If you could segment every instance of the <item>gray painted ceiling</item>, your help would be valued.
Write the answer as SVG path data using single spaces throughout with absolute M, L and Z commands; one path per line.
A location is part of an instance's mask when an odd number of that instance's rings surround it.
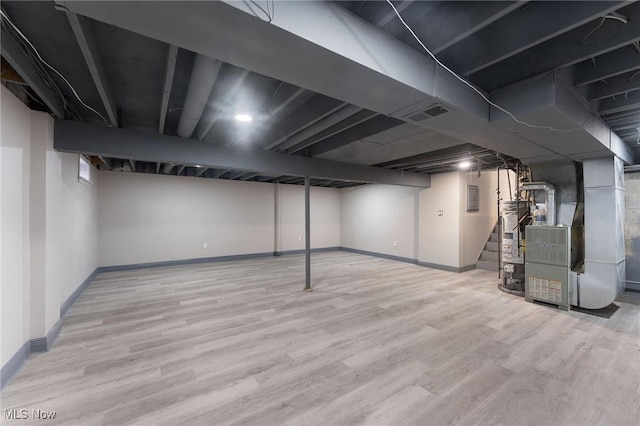
M 199 54 L 184 48 L 172 49 L 163 37 L 149 37 L 144 17 L 139 16 L 139 23 L 116 25 L 74 14 L 72 3 L 2 1 L 2 9 L 38 50 L 42 57 L 67 77 L 82 99 L 105 117 L 109 115 L 86 60 L 87 51 L 99 59 L 97 68 L 117 108 L 117 126 L 157 134 L 164 120 L 163 135 L 176 135 L 187 102 L 190 84 L 197 89 L 205 86 L 204 103 L 188 137 L 211 143 L 267 150 L 358 164 L 434 173 L 456 170 L 459 160 L 476 159 L 484 169 L 501 165 L 499 135 L 506 131 L 521 137 L 530 137 L 510 123 L 497 123 L 488 131 L 453 111 L 433 118 L 429 125 L 417 124 L 401 115 L 348 102 L 335 90 L 321 94 L 320 85 L 294 84 L 288 73 L 263 73 L 263 69 L 241 67 L 240 60 L 220 63 L 218 72 L 196 82 Z M 556 71 L 586 110 L 600 116 L 636 157 L 640 159 L 640 3 L 613 1 L 394 1 L 407 23 L 443 63 L 488 94 L 504 93 L 533 77 Z M 200 169 L 187 165 L 93 158 L 98 167 L 137 172 L 179 174 L 215 178 L 293 183 L 302 183 L 300 177 L 263 175 L 226 169 Z M 357 17 L 359 26 L 371 27 L 424 56 L 428 56 L 397 18 L 386 1 L 333 1 L 344 13 Z M 33 88 L 4 71 L 15 65 L 5 53 L 6 36 L 3 40 L 3 83 L 33 109 L 49 110 Z M 64 118 L 104 125 L 98 116 L 81 105 L 63 81 L 40 65 L 37 69 L 50 75 L 67 103 Z M 328 79 L 341 89 L 362 84 L 366 76 L 325 65 Z M 531 112 L 523 110 L 523 116 L 542 124 L 562 126 L 567 120 L 552 107 Z M 560 155 L 573 155 L 574 148 L 583 144 L 583 133 L 562 135 L 567 147 L 547 147 Z M 372 96 L 392 98 L 395 88 L 405 87 L 372 80 L 368 86 Z M 67 15 L 78 16 L 85 22 L 84 33 L 95 42 L 84 48 Z M 256 47 L 258 39 L 237 39 L 231 50 L 240 55 Z M 277 61 L 290 46 L 275 43 L 260 54 Z M 303 72 L 316 67 L 287 56 L 288 64 L 278 64 Z M 236 113 L 250 110 L 255 121 L 242 124 L 233 118 Z M 351 183 L 313 179 L 313 185 L 345 187 Z M 362 43 L 362 52 L 374 55 L 377 44 Z M 240 33 L 243 25 L 266 25 L 252 17 L 253 21 L 236 22 Z M 141 4 L 152 20 L 156 12 L 151 3 Z M 3 18 L 3 29 L 15 40 L 20 40 Z M 273 2 L 275 14 L 287 12 L 285 4 Z M 209 25 L 216 26 L 223 17 L 212 13 Z M 167 27 L 181 25 L 178 15 L 175 21 L 164 23 Z M 185 8 L 204 6 L 193 3 L 183 3 Z M 36 62 L 25 43 L 20 46 Z M 535 134 L 532 140 L 544 139 L 548 136 Z M 403 105 L 401 98 L 394 105 Z

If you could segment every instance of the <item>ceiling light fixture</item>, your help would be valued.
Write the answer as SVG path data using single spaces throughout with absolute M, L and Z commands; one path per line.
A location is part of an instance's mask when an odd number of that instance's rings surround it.
M 458 164 L 459 168 L 464 169 L 466 169 L 470 167 L 471 165 L 472 164 L 468 161 L 464 161 Z
M 235 115 L 235 117 L 236 120 L 242 122 L 251 122 L 253 119 L 254 118 L 250 115 L 246 114 L 239 114 Z

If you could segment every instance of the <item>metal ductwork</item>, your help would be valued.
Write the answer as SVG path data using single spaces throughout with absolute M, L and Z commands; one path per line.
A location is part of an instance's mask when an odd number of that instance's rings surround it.
M 552 184 L 545 182 L 528 182 L 521 184 L 520 189 L 530 191 L 540 190 L 544 190 L 546 194 L 547 213 L 546 214 L 546 224 L 549 226 L 556 226 L 556 211 L 555 188 Z
M 594 309 L 604 308 L 614 301 L 618 295 L 624 291 L 625 283 L 624 212 L 625 198 L 623 165 L 621 160 L 615 157 L 599 158 L 583 161 L 584 179 L 584 188 L 585 252 L 584 273 L 578 275 L 574 303 L 583 308 Z
M 200 119 L 207 104 L 210 95 L 215 83 L 222 64 L 220 61 L 198 54 L 195 59 L 183 110 L 178 125 L 177 134 L 182 137 L 187 138 L 191 137 Z
M 624 216 L 624 175 L 622 160 L 614 156 L 609 156 L 604 158 L 594 159 L 585 159 L 582 163 L 582 180 L 580 174 L 580 168 L 569 162 L 552 162 L 537 164 L 531 168 L 535 178 L 553 182 L 553 186 L 541 182 L 523 183 L 521 189 L 546 190 L 553 188 L 554 203 L 548 202 L 547 225 L 572 226 L 572 268 L 570 283 L 571 305 L 589 309 L 601 309 L 611 304 L 624 289 L 625 283 Z M 584 205 L 582 202 L 581 187 L 584 182 Z M 558 211 L 552 214 L 551 206 L 555 207 Z M 555 223 L 549 222 L 553 218 Z

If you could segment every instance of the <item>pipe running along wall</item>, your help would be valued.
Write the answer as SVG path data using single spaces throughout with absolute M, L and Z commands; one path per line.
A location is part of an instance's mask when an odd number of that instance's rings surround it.
M 546 220 L 546 225 L 551 226 L 556 226 L 556 211 L 555 188 L 552 184 L 545 182 L 528 182 L 526 183 L 522 183 L 520 187 L 521 190 L 533 191 L 538 190 L 544 190 L 546 194 L 547 209 Z

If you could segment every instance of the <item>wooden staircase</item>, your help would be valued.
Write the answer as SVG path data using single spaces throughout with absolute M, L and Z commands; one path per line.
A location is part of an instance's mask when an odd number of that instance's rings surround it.
M 476 263 L 476 268 L 491 271 L 498 271 L 499 265 L 499 252 L 500 236 L 498 224 L 496 224 L 487 242 Z

